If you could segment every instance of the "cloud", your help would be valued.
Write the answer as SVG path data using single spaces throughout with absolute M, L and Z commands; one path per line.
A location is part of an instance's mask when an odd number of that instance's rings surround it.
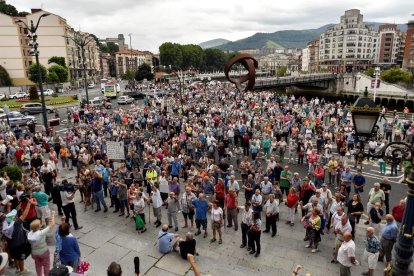
M 255 2 L 244 0 L 211 0 L 207 1 L 187 0 L 124 0 L 120 1 L 106 0 L 14 0 L 12 4 L 20 10 L 30 11 L 30 8 L 39 8 L 43 5 L 43 9 L 66 18 L 69 24 L 77 30 L 80 26 L 82 30 L 92 33 L 102 38 L 113 37 L 122 32 L 125 36 L 132 32 L 132 44 L 134 48 L 149 50 L 157 52 L 159 45 L 166 41 L 181 43 L 198 43 L 219 37 L 234 40 L 244 38 L 258 32 L 272 32 L 289 29 L 305 29 L 316 28 L 329 23 L 337 23 L 345 10 L 356 8 L 360 9 L 366 21 L 397 23 L 403 23 L 408 21 L 412 7 L 412 0 L 400 0 L 396 4 L 386 0 L 377 0 L 374 4 L 369 0 L 328 1 L 324 0 L 299 0 L 279 2 L 272 0 L 262 0 Z

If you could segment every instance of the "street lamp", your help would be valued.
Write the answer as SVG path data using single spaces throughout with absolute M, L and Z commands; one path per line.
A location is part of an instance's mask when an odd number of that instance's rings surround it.
M 87 103 L 89 103 L 88 85 L 87 82 L 86 66 L 85 59 L 86 61 L 85 54 L 85 46 L 86 46 L 94 39 L 92 36 L 88 35 L 82 36 L 83 35 L 76 33 L 78 32 L 74 32 L 74 37 L 66 36 L 62 36 L 65 38 L 72 40 L 75 44 L 76 45 L 81 48 L 82 54 L 82 62 L 83 70 L 84 84 L 86 96 Z
M 46 112 L 45 98 L 42 83 L 42 74 L 40 66 L 39 57 L 38 45 L 36 32 L 39 26 L 40 20 L 44 17 L 46 17 L 50 15 L 49 13 L 43 13 L 38 19 L 38 20 L 35 26 L 33 20 L 30 20 L 30 27 L 23 21 L 19 19 L 14 22 L 17 23 L 21 23 L 27 28 L 29 33 L 28 36 L 30 40 L 29 44 L 32 48 L 29 53 L 32 57 L 34 54 L 36 61 L 37 72 L 38 78 L 38 84 L 41 95 L 42 113 L 43 120 L 46 133 L 48 133 L 48 124 Z
M 205 92 L 207 85 L 207 83 L 211 81 L 211 77 L 210 76 L 208 77 L 202 77 L 200 78 L 201 80 L 204 84 L 204 92 Z
M 380 67 L 375 67 L 374 71 L 375 70 L 374 74 L 375 76 L 374 92 L 374 99 L 373 99 L 375 103 L 376 97 L 377 87 L 378 83 L 378 79 L 380 75 Z
M 393 249 L 392 275 L 399 276 L 405 276 L 412 275 L 410 268 L 414 251 L 413 246 L 414 220 L 413 211 L 414 213 L 414 170 L 412 169 L 409 177 L 406 182 L 408 186 L 406 205 L 400 231 Z M 351 109 L 355 131 L 355 135 L 369 138 L 373 134 L 380 111 L 379 107 L 375 106 L 375 102 L 368 97 L 368 91 L 366 86 L 364 94 L 364 97 L 358 99 Z M 386 149 L 391 148 L 391 153 L 393 157 L 400 153 L 404 159 L 410 159 L 413 163 L 414 149 L 411 145 L 404 142 L 391 142 L 384 147 L 378 154 L 368 154 L 368 156 L 375 157 L 383 157 L 388 151 Z
M 176 72 L 173 73 L 176 75 L 176 76 L 179 82 L 179 93 L 180 97 L 181 109 L 182 114 L 184 114 L 183 103 L 182 92 L 183 78 L 182 71 L 180 72 L 182 73 L 180 73 L 176 71 Z

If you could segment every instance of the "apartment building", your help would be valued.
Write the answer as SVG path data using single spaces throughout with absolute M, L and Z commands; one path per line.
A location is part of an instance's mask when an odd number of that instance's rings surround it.
M 14 85 L 32 85 L 32 83 L 28 78 L 28 70 L 30 65 L 35 61 L 35 57 L 28 54 L 31 48 L 29 45 L 28 30 L 23 23 L 15 23 L 18 19 L 30 26 L 30 22 L 33 21 L 35 25 L 41 15 L 48 12 L 38 9 L 32 9 L 31 13 L 24 17 L 13 17 L 0 13 L 0 63 L 8 72 L 12 80 Z M 72 37 L 78 36 L 84 37 L 88 34 L 75 31 L 70 27 L 65 19 L 53 13 L 49 13 L 50 15 L 42 18 L 36 32 L 39 52 L 39 63 L 49 68 L 48 60 L 53 56 L 64 57 L 70 72 L 70 76 L 72 83 L 79 82 L 80 73 L 83 63 L 81 62 L 82 56 L 78 48 L 71 39 L 64 38 L 67 36 Z M 99 58 L 97 44 L 93 39 L 85 48 L 85 63 L 88 75 L 92 77 L 99 75 Z
M 375 66 L 378 66 L 385 69 L 398 65 L 399 58 L 402 54 L 400 51 L 402 42 L 404 41 L 403 37 L 404 37 L 403 33 L 397 29 L 397 24 L 383 24 L 385 25 L 380 25 L 377 33 L 373 33 L 373 58 Z
M 120 77 L 128 71 L 136 71 L 140 65 L 141 65 L 146 62 L 146 56 L 147 56 L 144 52 L 137 50 L 132 49 L 130 50 L 121 50 L 115 53 L 116 69 L 116 73 L 117 77 Z M 151 66 L 152 62 L 148 64 Z
M 320 37 L 319 53 L 320 67 L 333 72 L 352 72 L 364 70 L 371 66 L 373 60 L 372 47 L 373 37 L 372 28 L 363 22 L 363 16 L 358 9 L 346 10 L 344 15 L 340 19 L 340 23 L 329 27 Z
M 414 20 L 410 20 L 407 24 L 407 30 L 405 40 L 405 46 L 403 60 L 402 68 L 408 70 L 412 72 L 414 72 Z

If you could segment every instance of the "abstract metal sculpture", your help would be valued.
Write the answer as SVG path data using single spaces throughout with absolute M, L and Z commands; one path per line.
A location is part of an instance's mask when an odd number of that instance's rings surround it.
M 255 84 L 256 68 L 258 68 L 258 64 L 257 60 L 252 57 L 251 55 L 247 54 L 238 54 L 227 62 L 225 66 L 224 72 L 226 77 L 230 82 L 235 84 L 237 89 L 240 91 L 244 90 L 245 92 L 252 90 Z M 235 63 L 241 63 L 248 72 L 248 74 L 244 75 L 237 79 L 230 77 L 229 73 L 232 67 Z M 243 89 L 241 85 L 242 83 L 247 82 L 247 86 Z

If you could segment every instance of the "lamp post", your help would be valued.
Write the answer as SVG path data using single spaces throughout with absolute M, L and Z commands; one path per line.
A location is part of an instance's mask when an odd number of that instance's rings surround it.
M 413 246 L 414 218 L 413 214 L 414 210 L 414 170 L 411 170 L 409 177 L 406 182 L 408 187 L 406 205 L 403 218 L 397 239 L 393 249 L 392 271 L 391 274 L 397 276 L 405 276 L 412 275 L 410 268 L 414 251 Z M 369 138 L 375 133 L 376 123 L 378 119 L 380 111 L 379 107 L 375 105 L 375 102 L 368 97 L 368 91 L 366 86 L 364 94 L 364 97 L 358 99 L 351 109 L 356 136 Z M 383 157 L 387 152 L 391 152 L 391 156 L 398 156 L 399 154 L 404 158 L 413 161 L 414 149 L 411 145 L 403 142 L 391 142 L 384 147 L 378 154 L 367 154 L 368 156 Z M 391 151 L 386 150 L 391 148 Z
M 204 85 L 204 92 L 206 91 L 207 83 L 211 81 L 211 77 L 210 76 L 208 77 L 202 77 L 200 78 Z
M 76 32 L 74 32 L 74 37 L 66 36 L 62 36 L 73 41 L 77 46 L 81 48 L 82 54 L 82 61 L 83 71 L 84 83 L 86 98 L 88 104 L 89 102 L 88 88 L 87 79 L 85 57 L 85 46 L 86 46 L 94 39 L 93 37 L 88 35 L 84 36 L 81 35 Z
M 36 32 L 39 26 L 39 24 L 42 18 L 51 15 L 48 13 L 43 13 L 38 19 L 38 20 L 35 26 L 33 20 L 30 20 L 30 27 L 23 21 L 19 19 L 14 22 L 19 23 L 21 23 L 27 28 L 29 33 L 28 36 L 30 40 L 29 44 L 32 48 L 30 51 L 30 55 L 35 56 L 37 70 L 38 84 L 41 95 L 42 113 L 43 120 L 46 133 L 48 133 L 48 124 L 46 111 L 45 98 L 42 83 L 42 74 L 39 61 L 39 54 L 38 47 L 37 36 Z
M 182 69 L 181 72 L 179 71 L 174 72 L 174 73 L 176 76 L 179 82 L 179 89 L 180 101 L 182 114 L 184 114 L 183 104 L 182 89 L 182 84 L 183 80 Z
M 375 103 L 376 97 L 377 87 L 378 83 L 378 79 L 380 75 L 380 67 L 375 67 L 375 77 L 374 92 L 374 99 L 373 99 Z

